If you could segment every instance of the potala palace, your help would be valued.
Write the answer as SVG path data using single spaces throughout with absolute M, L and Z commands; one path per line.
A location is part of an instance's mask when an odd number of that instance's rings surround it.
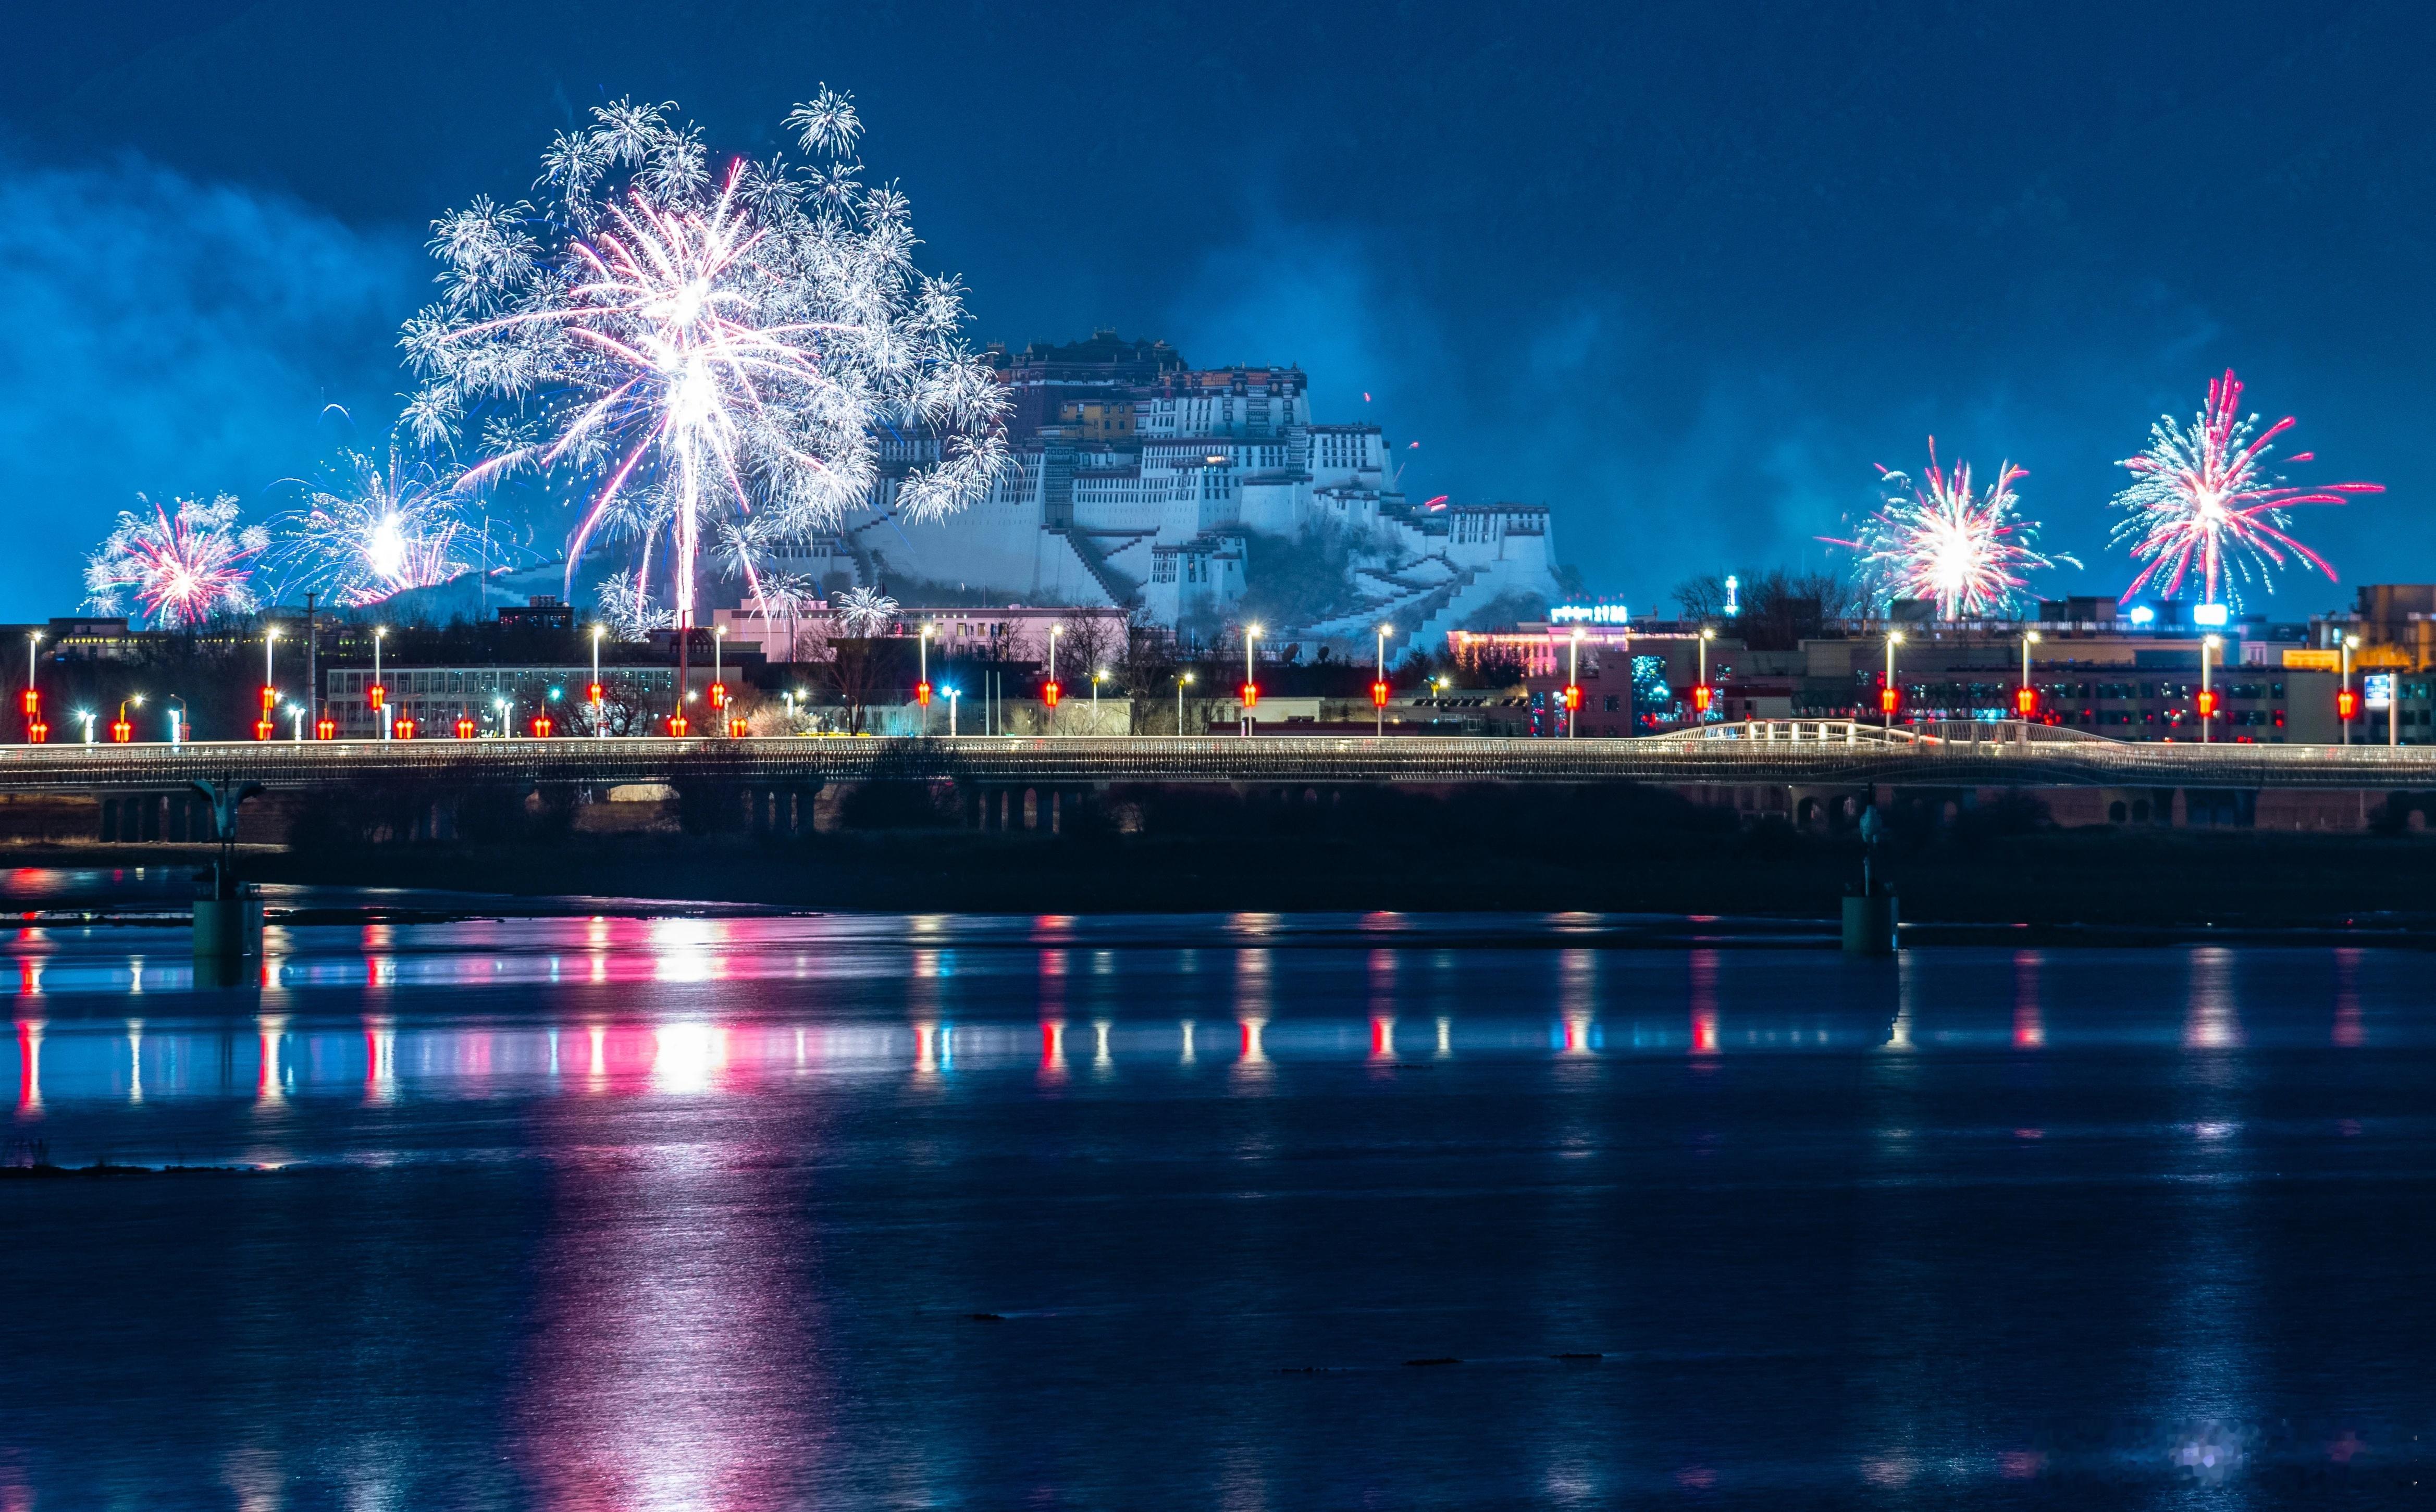
M 1296 368 L 1192 369 L 1165 342 L 1126 341 L 1104 331 L 1084 343 L 992 353 L 1016 402 L 1010 429 L 1018 464 L 983 502 L 943 521 L 920 525 L 898 516 L 891 482 L 826 547 L 832 559 L 803 564 L 816 572 L 844 570 L 903 597 L 931 600 L 926 589 L 977 591 L 1034 604 L 1139 605 L 1157 622 L 1205 636 L 1248 611 L 1268 617 L 1273 631 L 1316 639 L 1365 639 L 1384 619 L 1425 645 L 1479 618 L 1535 616 L 1557 593 L 1545 506 L 1410 501 L 1398 490 L 1396 462 L 1378 426 L 1314 424 L 1304 373 Z M 900 466 L 921 460 L 923 442 L 907 440 L 887 460 Z

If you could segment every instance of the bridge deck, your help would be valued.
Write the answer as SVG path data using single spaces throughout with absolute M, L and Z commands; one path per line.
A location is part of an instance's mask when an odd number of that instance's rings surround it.
M 833 781 L 938 778 L 1022 783 L 1459 781 L 1987 785 L 2243 788 L 2436 788 L 2436 747 L 2124 743 L 2011 724 L 1949 727 L 1943 735 L 1828 721 L 1766 721 L 1643 739 L 1534 739 L 1424 737 L 965 737 L 954 739 L 589 739 L 0 746 L 0 791 L 163 790 L 195 779 L 253 781 L 274 790 L 385 781 L 443 784 L 498 781 L 601 784 L 706 781 L 781 786 Z

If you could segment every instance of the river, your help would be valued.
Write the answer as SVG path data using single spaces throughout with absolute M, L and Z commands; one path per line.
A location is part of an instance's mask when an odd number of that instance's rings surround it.
M 10 1042 L 0 1057 L 14 1162 L 190 1169 L 0 1182 L 0 1507 L 691 1508 L 811 1506 L 2373 1506 L 2413 1496 L 2436 1431 L 2436 1290 L 2428 1284 L 2436 1036 L 2426 954 L 2394 948 L 1918 949 L 1872 963 L 1727 922 L 1516 915 L 1239 915 L 1175 918 L 913 915 L 486 918 L 273 928 L 270 964 L 236 988 L 200 987 L 177 930 L 37 918 L 8 938 Z

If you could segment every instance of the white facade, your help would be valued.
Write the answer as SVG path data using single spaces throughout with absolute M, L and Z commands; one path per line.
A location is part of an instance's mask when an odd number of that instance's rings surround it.
M 1090 391 L 1088 402 L 1067 401 L 1017 443 L 1016 464 L 983 501 L 942 522 L 914 523 L 896 514 L 892 483 L 843 529 L 840 550 L 856 561 L 859 578 L 918 592 L 909 579 L 991 592 L 1027 602 L 1141 607 L 1161 625 L 1212 631 L 1231 618 L 1246 589 L 1246 534 L 1296 538 L 1314 526 L 1337 534 L 1349 549 L 1361 609 L 1323 624 L 1272 627 L 1272 634 L 1359 639 L 1391 619 L 1402 634 L 1439 635 L 1503 595 L 1550 600 L 1556 592 L 1545 506 L 1413 506 L 1398 492 L 1386 438 L 1376 425 L 1314 425 L 1303 375 L 1291 368 L 1171 371 L 1129 390 L 1062 376 L 1060 392 Z M 1132 392 L 1130 423 L 1121 412 L 1122 391 Z

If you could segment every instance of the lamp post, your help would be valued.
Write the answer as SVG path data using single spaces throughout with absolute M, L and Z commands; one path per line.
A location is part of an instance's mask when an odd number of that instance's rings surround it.
M 928 737 L 928 710 L 932 701 L 932 690 L 927 675 L 927 645 L 936 631 L 933 625 L 926 623 L 920 627 L 917 641 L 919 668 L 916 695 L 922 735 Z
M 1567 739 L 1573 739 L 1577 733 L 1578 717 L 1581 696 L 1578 685 L 1578 655 L 1586 631 L 1578 624 L 1572 629 L 1569 650 L 1570 656 L 1568 684 L 1563 697 L 1567 713 Z
M 2341 744 L 2350 745 L 2350 727 L 2357 706 L 2352 686 L 2352 653 L 2358 644 L 2358 636 L 2355 634 L 2345 634 L 2340 643 L 2341 676 L 2339 697 L 2339 721 L 2341 727 Z
M 44 634 L 43 631 L 32 631 L 28 636 L 28 678 L 24 699 L 24 711 L 26 722 L 26 740 L 27 744 L 42 743 L 46 734 L 46 727 L 41 718 L 37 666 L 38 648 Z
M 504 739 L 510 738 L 513 729 L 512 722 L 513 700 L 503 695 L 495 698 L 495 707 L 498 710 L 500 724 L 499 737 Z
M 1372 691 L 1376 722 L 1376 735 L 1383 739 L 1383 716 L 1388 700 L 1389 686 L 1384 676 L 1383 641 L 1393 634 L 1392 623 L 1382 623 L 1377 631 L 1377 669 Z
M 292 722 L 292 740 L 297 743 L 302 743 L 305 710 L 302 704 L 291 702 L 287 706 L 287 711 L 290 715 Z
M 723 625 L 714 625 L 714 681 L 709 690 L 709 702 L 719 727 L 723 733 L 732 734 L 733 726 L 726 715 L 728 700 L 723 682 L 723 643 L 728 628 Z
M 1258 696 L 1258 687 L 1254 673 L 1254 660 L 1256 641 L 1262 633 L 1261 626 L 1251 625 L 1245 628 L 1246 672 L 1242 693 L 1242 735 L 1250 739 L 1256 719 L 1253 711 Z
M 96 743 L 95 728 L 96 713 L 90 710 L 76 710 L 71 717 L 80 720 L 84 726 L 84 743 L 90 746 Z
M 605 628 L 596 622 L 591 631 L 592 673 L 587 691 L 597 739 L 605 737 L 604 690 L 600 678 L 600 643 Z
M 1185 735 L 1184 715 L 1184 688 L 1194 681 L 1194 674 L 1188 671 L 1180 674 L 1177 679 L 1177 734 L 1180 739 Z
M 1105 669 L 1095 669 L 1091 675 L 1093 715 L 1091 724 L 1091 733 L 1095 736 L 1103 732 L 1098 713 L 1101 685 L 1107 675 Z
M 2201 727 L 2201 743 L 2211 743 L 2215 701 L 2211 682 L 2211 655 L 2221 644 L 2220 637 L 2212 634 L 2202 637 L 2201 652 L 2201 686 L 2199 698 L 2199 710 Z
M 169 721 L 169 739 L 174 749 L 183 743 L 185 705 L 183 695 L 173 694 L 165 703 Z
M 1888 631 L 1885 644 L 1887 666 L 1885 686 L 1882 691 L 1881 700 L 1886 728 L 1890 732 L 1894 714 L 1899 699 L 1895 683 L 1895 667 L 1896 650 L 1905 638 L 1901 632 Z
M 2022 660 L 2021 683 L 2017 692 L 2017 712 L 2026 722 L 2035 713 L 2036 698 L 2031 683 L 2031 648 L 2040 642 L 2042 636 L 2035 630 L 2024 633 L 2021 645 Z
M 1057 680 L 1056 662 L 1057 639 L 1063 629 L 1062 623 L 1052 623 L 1048 632 L 1048 677 L 1043 688 L 1044 702 L 1049 712 L 1050 732 L 1053 734 L 1056 724 L 1056 710 L 1062 689 Z
M 1714 640 L 1715 634 L 1714 627 L 1703 626 L 1697 641 L 1698 676 L 1694 692 L 1696 711 L 1699 722 L 1704 723 L 1714 702 L 1714 691 L 1707 682 L 1706 660 L 1710 642 Z
M 256 726 L 257 739 L 267 742 L 272 738 L 274 714 L 278 711 L 273 668 L 273 654 L 278 633 L 276 626 L 267 624 L 265 639 L 265 673 L 260 694 L 261 715 Z
M 386 689 L 382 675 L 382 652 L 386 632 L 386 626 L 375 626 L 374 631 L 374 680 L 370 692 L 370 702 L 379 722 L 381 739 L 385 740 L 391 739 L 391 716 L 386 705 Z
M 958 702 L 961 692 L 951 685 L 945 689 L 950 707 L 950 739 L 956 738 L 957 732 Z

